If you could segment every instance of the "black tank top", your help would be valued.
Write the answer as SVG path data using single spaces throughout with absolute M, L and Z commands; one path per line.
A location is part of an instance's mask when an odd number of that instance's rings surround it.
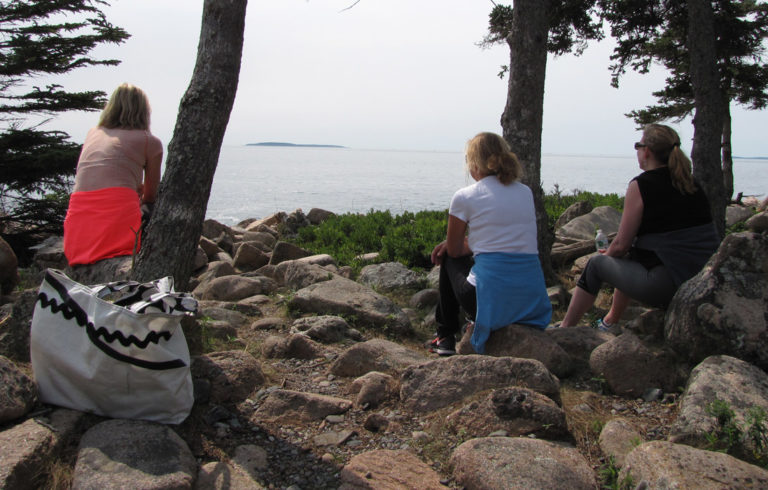
M 693 194 L 683 194 L 673 186 L 669 170 L 666 166 L 644 172 L 633 179 L 638 184 L 643 203 L 643 213 L 638 235 L 671 231 L 706 224 L 712 221 L 709 204 L 706 196 L 699 186 Z

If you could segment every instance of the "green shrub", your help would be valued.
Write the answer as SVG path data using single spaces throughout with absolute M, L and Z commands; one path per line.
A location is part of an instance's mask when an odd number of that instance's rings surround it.
M 357 271 L 364 265 L 358 256 L 366 253 L 379 252 L 379 262 L 399 261 L 410 268 L 420 268 L 427 269 L 431 267 L 430 255 L 434 246 L 445 239 L 447 224 L 447 210 L 433 211 L 407 212 L 394 216 L 388 211 L 371 210 L 366 214 L 348 213 L 332 217 L 319 225 L 310 226 L 300 229 L 297 237 L 292 240 L 295 244 L 314 253 L 332 255 L 339 265 L 350 265 Z M 578 190 L 569 195 L 563 195 L 556 186 L 554 194 L 545 195 L 544 202 L 551 227 L 568 206 L 578 201 L 589 201 L 594 207 L 608 205 L 622 211 L 624 199 L 616 194 L 604 195 Z
M 373 252 L 380 252 L 380 262 L 398 261 L 409 267 L 426 268 L 431 266 L 430 255 L 434 246 L 445 238 L 447 211 L 422 211 L 417 213 L 407 212 L 394 217 L 389 211 L 371 211 L 364 215 L 350 213 L 334 216 L 321 224 L 300 229 L 297 238 L 293 240 L 295 244 L 314 253 L 326 253 L 334 257 L 339 265 L 350 265 L 354 268 L 359 268 L 362 264 L 358 257 L 363 254 Z

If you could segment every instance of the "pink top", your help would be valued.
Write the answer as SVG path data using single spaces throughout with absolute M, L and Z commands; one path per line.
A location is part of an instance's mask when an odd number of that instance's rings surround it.
M 73 192 L 98 190 L 110 187 L 126 187 L 140 191 L 144 178 L 144 172 L 147 162 L 162 161 L 163 143 L 148 131 L 133 129 L 110 129 L 99 126 L 89 130 L 79 158 Z

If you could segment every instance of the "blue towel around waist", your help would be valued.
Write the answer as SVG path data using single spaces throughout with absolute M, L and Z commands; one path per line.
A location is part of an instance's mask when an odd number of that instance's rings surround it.
M 530 254 L 488 253 L 475 255 L 473 269 L 476 279 L 477 311 L 473 333 L 470 341 L 475 351 L 480 354 L 485 353 L 485 344 L 491 332 L 514 323 L 528 325 L 545 329 L 551 320 L 552 309 L 538 255 Z

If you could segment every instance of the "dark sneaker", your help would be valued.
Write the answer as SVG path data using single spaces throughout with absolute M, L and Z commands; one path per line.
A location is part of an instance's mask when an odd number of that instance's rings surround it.
M 438 343 L 439 343 L 440 338 L 436 336 L 434 339 L 425 343 L 425 349 L 426 347 L 429 352 L 436 352 Z
M 452 336 L 439 339 L 437 345 L 435 352 L 441 356 L 450 356 L 456 354 L 455 348 L 456 344 L 455 340 Z

